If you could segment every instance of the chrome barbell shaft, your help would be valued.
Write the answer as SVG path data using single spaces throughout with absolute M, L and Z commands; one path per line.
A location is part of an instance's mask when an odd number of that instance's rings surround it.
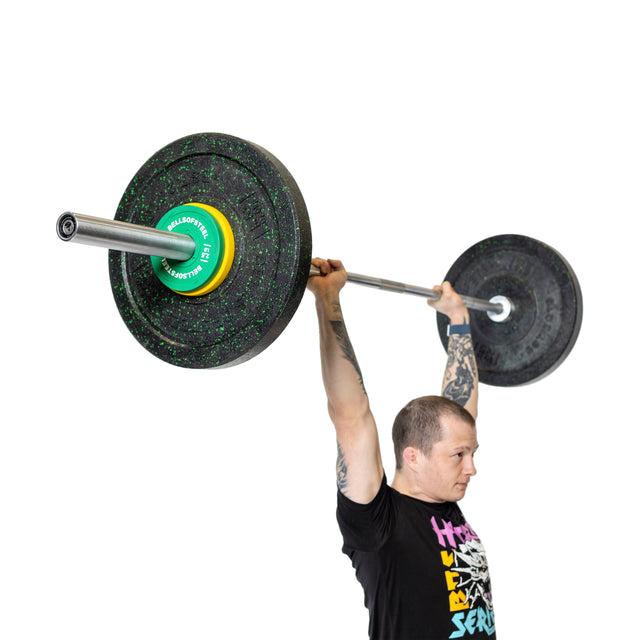
M 111 249 L 146 255 L 163 257 L 183 261 L 187 260 L 192 257 L 195 250 L 195 241 L 188 235 L 119 221 L 100 218 L 76 213 L 66 212 L 59 217 L 56 228 L 59 236 L 62 240 L 76 242 Z
M 433 300 L 437 300 L 442 296 L 440 292 L 433 289 L 408 284 L 349 272 L 347 277 L 347 281 L 352 283 L 392 292 L 408 294 L 427 298 Z M 495 314 L 501 314 L 504 310 L 502 303 L 485 300 L 463 295 L 460 295 L 467 308 Z M 310 272 L 310 277 L 313 276 L 321 275 L 320 269 L 312 265 Z
M 57 233 L 61 239 L 111 249 L 184 261 L 192 257 L 195 249 L 195 241 L 189 235 L 113 220 L 100 218 L 76 213 L 66 212 L 59 217 L 57 224 Z M 348 273 L 347 281 L 353 283 L 382 290 L 418 296 L 437 301 L 441 294 L 436 290 L 400 282 L 377 278 L 355 273 Z M 467 308 L 486 312 L 492 314 L 502 314 L 505 310 L 502 303 L 460 295 Z M 311 264 L 309 277 L 321 275 L 320 270 Z

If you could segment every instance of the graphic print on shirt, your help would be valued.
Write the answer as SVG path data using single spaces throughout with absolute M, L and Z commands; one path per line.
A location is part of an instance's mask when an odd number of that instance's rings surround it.
M 460 638 L 483 631 L 489 635 L 495 633 L 494 616 L 488 565 L 484 548 L 479 538 L 468 523 L 461 525 L 454 525 L 449 521 L 441 519 L 439 524 L 436 518 L 432 515 L 431 524 L 441 546 L 441 556 L 446 583 L 449 594 L 449 607 L 452 614 L 452 632 L 449 638 Z

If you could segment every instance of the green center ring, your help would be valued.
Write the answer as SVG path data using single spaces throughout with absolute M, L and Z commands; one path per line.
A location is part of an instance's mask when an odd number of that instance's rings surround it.
M 192 204 L 176 206 L 165 214 L 157 224 L 156 228 L 188 235 L 195 240 L 195 249 L 192 257 L 184 261 L 152 256 L 151 262 L 156 275 L 164 285 L 176 292 L 188 295 L 196 292 L 201 293 L 218 273 L 225 254 L 225 244 L 223 232 L 217 219 L 203 207 Z

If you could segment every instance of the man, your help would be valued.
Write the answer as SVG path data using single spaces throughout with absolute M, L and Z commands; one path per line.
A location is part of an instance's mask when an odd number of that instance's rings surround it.
M 376 640 L 440 640 L 473 636 L 473 640 L 495 638 L 493 607 L 486 557 L 481 543 L 457 505 L 476 472 L 473 457 L 478 447 L 475 424 L 478 396 L 478 376 L 469 327 L 469 314 L 463 302 L 448 283 L 436 288 L 443 292 L 439 301 L 428 303 L 449 317 L 451 332 L 442 395 L 418 398 L 401 410 L 392 427 L 397 469 L 392 485 L 388 486 L 382 463 L 376 424 L 370 408 L 361 373 L 344 323 L 338 294 L 348 278 L 341 261 L 313 259 L 323 275 L 310 278 L 308 287 L 315 295 L 319 323 L 322 373 L 328 400 L 328 410 L 337 435 L 338 520 L 344 541 L 343 550 L 350 558 L 365 592 L 365 604 L 370 614 L 369 637 Z

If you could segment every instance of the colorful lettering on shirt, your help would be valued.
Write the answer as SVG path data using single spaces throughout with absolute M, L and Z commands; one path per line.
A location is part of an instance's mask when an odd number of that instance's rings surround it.
M 445 583 L 449 594 L 449 609 L 453 614 L 452 623 L 455 628 L 449 638 L 460 638 L 480 632 L 495 633 L 495 625 L 487 561 L 484 548 L 477 535 L 468 523 L 455 526 L 449 521 L 441 519 L 440 523 L 432 516 L 431 525 L 440 545 L 444 548 L 441 552 Z
M 442 520 L 444 526 L 440 528 L 437 523 L 436 518 L 432 516 L 431 521 L 432 526 L 438 537 L 438 541 L 441 546 L 447 546 L 445 539 L 449 546 L 456 548 L 457 544 L 456 537 L 460 543 L 464 543 L 470 540 L 480 540 L 468 523 L 458 526 L 453 526 L 451 522 Z
M 456 626 L 456 630 L 448 637 L 452 639 L 464 637 L 467 633 L 472 636 L 475 632 L 485 632 L 489 634 L 495 633 L 495 628 L 494 615 L 493 611 L 485 607 L 482 607 L 466 612 L 457 613 L 453 616 L 452 621 Z

